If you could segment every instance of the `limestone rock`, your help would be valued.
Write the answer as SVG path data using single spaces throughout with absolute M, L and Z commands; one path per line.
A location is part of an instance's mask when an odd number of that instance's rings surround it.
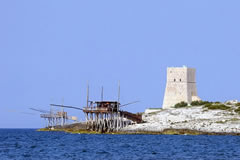
M 196 130 L 204 132 L 227 133 L 240 133 L 240 115 L 234 112 L 234 108 L 231 110 L 209 110 L 201 106 L 193 106 L 189 107 L 174 109 L 176 108 L 167 109 L 163 109 L 153 112 L 143 114 L 143 120 L 147 123 L 132 125 L 127 127 L 122 130 L 129 131 L 139 131 L 160 132 L 166 129 L 172 128 L 173 129 L 183 129 Z

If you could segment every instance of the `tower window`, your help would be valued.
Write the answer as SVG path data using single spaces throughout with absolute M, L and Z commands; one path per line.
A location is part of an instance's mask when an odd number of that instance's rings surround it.
M 174 82 L 176 82 L 176 79 L 174 79 Z
M 180 81 L 181 83 L 181 78 Z

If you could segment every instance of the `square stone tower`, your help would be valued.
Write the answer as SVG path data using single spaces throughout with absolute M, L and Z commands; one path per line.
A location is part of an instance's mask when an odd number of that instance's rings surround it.
M 186 102 L 189 104 L 193 101 L 200 100 L 200 99 L 197 95 L 196 80 L 195 76 L 196 70 L 193 68 L 188 68 L 185 66 L 181 67 L 175 67 L 167 68 L 167 80 L 164 98 L 163 104 L 163 108 L 165 109 L 169 108 L 174 107 L 174 105 L 182 101 Z

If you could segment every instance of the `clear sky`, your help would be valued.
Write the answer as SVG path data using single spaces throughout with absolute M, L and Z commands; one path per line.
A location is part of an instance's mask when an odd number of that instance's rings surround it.
M 27 109 L 31 107 L 49 109 L 49 103 L 61 103 L 63 98 L 66 105 L 82 106 L 86 105 L 86 85 L 88 80 L 90 85 L 90 100 L 100 100 L 101 86 L 104 85 L 104 100 L 117 100 L 118 80 L 121 84 L 121 104 L 137 100 L 142 102 L 124 108 L 132 112 L 142 112 L 149 107 L 161 107 L 165 88 L 167 67 L 184 65 L 197 68 L 197 80 L 198 94 L 203 100 L 218 101 L 223 101 L 231 99 L 240 99 L 240 62 L 240 13 L 240 0 L 223 1 L 219 0 L 174 0 L 170 1 L 156 0 L 130 0 L 112 1 L 98 0 L 94 1 L 78 0 L 0 0 L 0 128 L 29 128 L 43 127 L 45 123 L 39 117 L 39 113 Z M 71 114 L 83 119 L 83 115 L 80 111 L 68 110 Z M 35 113 L 35 115 L 27 115 L 20 112 Z

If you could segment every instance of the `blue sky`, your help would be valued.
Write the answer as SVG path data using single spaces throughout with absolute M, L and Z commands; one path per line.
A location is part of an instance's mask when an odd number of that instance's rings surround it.
M 79 106 L 84 106 L 86 102 L 86 84 L 89 80 L 90 88 L 90 99 L 95 100 L 100 99 L 101 86 L 104 86 L 104 99 L 109 100 L 117 100 L 117 85 L 119 80 L 121 84 L 121 104 L 140 99 L 141 102 L 124 108 L 132 112 L 141 112 L 150 107 L 161 107 L 166 83 L 166 68 L 172 66 L 180 66 L 184 65 L 197 68 L 197 80 L 198 94 L 203 100 L 218 101 L 223 101 L 231 99 L 240 99 L 240 88 L 239 84 L 240 78 L 239 70 L 240 66 L 239 60 L 240 56 L 240 30 L 239 11 L 240 1 L 204 0 L 199 1 L 185 0 L 166 1 L 156 0 L 149 1 L 135 0 L 110 1 L 52 0 L 33 1 L 29 0 L 1 0 L 0 5 L 0 95 L 0 128 L 35 128 L 44 126 L 44 121 L 40 119 L 38 114 L 28 109 L 30 107 L 49 109 L 49 103 L 61 103 L 64 97 L 64 104 Z M 75 115 L 83 119 L 83 113 L 73 110 L 68 110 L 71 115 Z M 35 113 L 35 115 L 27 115 L 19 112 Z

